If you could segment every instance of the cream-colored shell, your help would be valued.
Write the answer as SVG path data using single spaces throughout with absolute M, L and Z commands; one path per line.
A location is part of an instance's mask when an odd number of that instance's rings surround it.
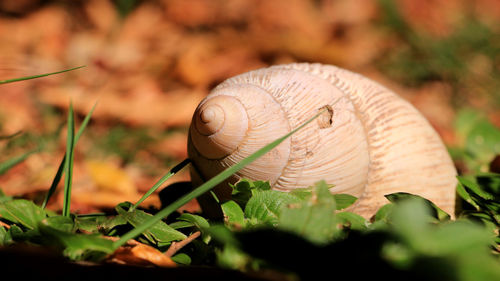
M 310 186 L 321 179 L 332 185 L 331 193 L 349 193 L 359 198 L 351 210 L 369 219 L 379 207 L 388 202 L 383 195 L 395 192 L 407 192 L 420 195 L 430 200 L 449 213 L 454 214 L 456 175 L 455 168 L 439 136 L 426 120 L 412 105 L 384 87 L 362 76 L 334 66 L 304 63 L 274 66 L 245 73 L 226 80 L 218 86 L 202 101 L 194 114 L 188 141 L 188 152 L 193 164 L 192 180 L 196 184 L 215 175 L 298 126 L 316 114 L 321 107 L 328 106 L 333 109 L 330 127 L 318 122 L 313 122 L 271 151 L 236 174 L 229 182 L 234 182 L 241 178 L 269 181 L 274 189 L 285 191 Z M 214 190 L 220 198 L 230 197 L 230 189 L 226 183 Z

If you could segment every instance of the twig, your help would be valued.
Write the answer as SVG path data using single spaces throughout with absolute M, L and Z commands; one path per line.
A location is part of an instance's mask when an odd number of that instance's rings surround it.
M 6 227 L 8 230 L 10 227 L 10 225 L 5 223 L 1 221 L 0 222 L 0 226 Z
M 167 257 L 171 257 L 179 250 L 183 247 L 191 242 L 201 235 L 201 233 L 202 232 L 198 231 L 192 234 L 185 239 L 179 242 L 172 242 L 171 246 L 168 249 L 165 253 L 165 254 Z

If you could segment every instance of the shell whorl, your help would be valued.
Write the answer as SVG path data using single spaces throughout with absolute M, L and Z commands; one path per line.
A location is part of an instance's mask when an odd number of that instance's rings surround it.
M 191 138 L 195 147 L 200 154 L 208 159 L 219 159 L 227 156 L 234 152 L 238 147 L 247 134 L 248 126 L 248 120 L 245 108 L 237 98 L 229 96 L 217 96 L 207 100 L 199 105 L 193 116 L 193 125 L 190 130 Z
M 239 172 L 230 181 L 234 182 L 240 178 L 269 181 L 274 189 L 286 191 L 296 188 L 306 188 L 321 179 L 334 186 L 330 190 L 334 193 L 349 193 L 359 198 L 352 210 L 368 218 L 387 201 L 383 195 L 394 192 L 407 192 L 420 195 L 432 201 L 449 213 L 453 213 L 456 181 L 456 172 L 449 156 L 439 137 L 422 115 L 410 104 L 380 85 L 360 75 L 332 66 L 317 64 L 289 64 L 256 70 L 230 78 L 216 87 L 197 109 L 191 126 L 188 144 L 188 152 L 201 178 L 206 180 L 300 125 L 326 106 L 331 110 L 331 121 L 322 124 L 313 122 L 271 151 Z M 231 132 L 222 130 L 240 126 L 245 130 Z M 229 116 L 234 124 L 228 124 Z M 226 99 L 229 108 L 226 112 Z

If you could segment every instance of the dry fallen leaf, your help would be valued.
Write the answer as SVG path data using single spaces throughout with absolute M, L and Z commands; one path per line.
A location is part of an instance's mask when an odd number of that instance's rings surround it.
M 119 167 L 115 164 L 108 161 L 90 160 L 86 160 L 86 166 L 88 171 L 91 178 L 95 184 L 98 190 L 107 191 L 125 195 L 132 196 L 137 194 L 137 189 L 133 181 L 129 175 Z
M 154 265 L 162 267 L 175 267 L 177 264 L 168 257 L 156 249 L 150 246 L 143 244 L 137 244 L 132 246 L 129 245 L 121 247 L 114 252 L 107 260 L 110 262 L 112 262 L 130 265 L 149 266 Z

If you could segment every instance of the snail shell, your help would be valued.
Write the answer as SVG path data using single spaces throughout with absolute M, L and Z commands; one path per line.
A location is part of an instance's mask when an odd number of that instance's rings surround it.
M 420 195 L 430 200 L 450 214 L 454 214 L 456 171 L 444 145 L 435 131 L 424 117 L 410 104 L 386 88 L 362 76 L 337 67 L 327 65 L 303 63 L 273 66 L 245 73 L 229 79 L 218 85 L 200 104 L 194 113 L 188 139 L 188 153 L 194 167 L 191 172 L 194 186 L 212 177 L 300 125 L 326 107 L 327 111 L 318 119 L 287 139 L 273 150 L 238 172 L 228 182 L 235 182 L 241 178 L 269 181 L 273 189 L 284 191 L 307 187 L 322 179 L 332 185 L 330 192 L 335 193 L 348 193 L 359 198 L 350 210 L 369 219 L 380 207 L 388 202 L 383 195 L 398 192 L 407 192 Z M 213 189 L 220 199 L 230 198 L 231 190 L 227 182 Z M 206 197 L 200 200 L 201 206 L 209 205 Z

